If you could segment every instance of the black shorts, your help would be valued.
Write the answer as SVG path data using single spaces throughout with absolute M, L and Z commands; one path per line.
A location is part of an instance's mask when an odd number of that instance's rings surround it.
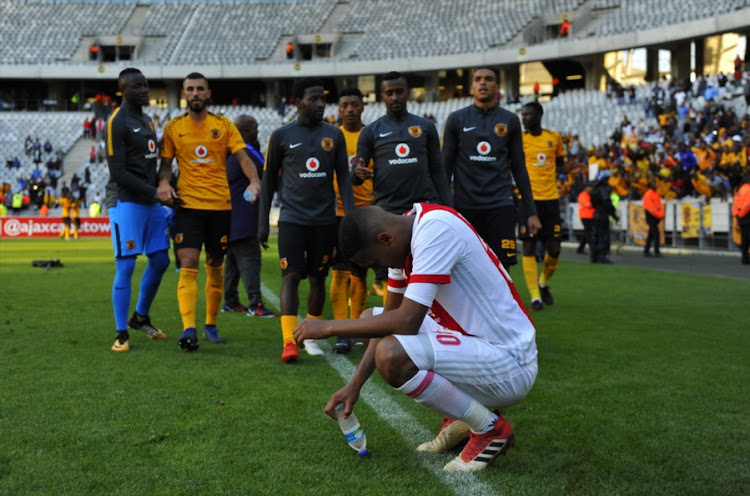
M 222 256 L 226 253 L 231 225 L 231 210 L 204 210 L 180 208 L 175 210 L 174 225 L 174 242 L 177 250 L 184 248 L 194 248 L 199 250 L 205 244 L 205 252 L 214 256 Z
M 503 265 L 507 267 L 517 263 L 515 228 L 515 209 L 513 205 L 480 210 L 464 209 L 459 212 L 465 217 L 498 257 Z
M 336 224 L 332 224 L 320 226 L 309 226 L 285 222 L 279 222 L 278 235 L 278 247 L 282 276 L 291 273 L 300 273 L 303 279 L 310 275 L 325 278 L 334 259 L 337 245 L 338 232 Z
M 535 201 L 537 215 L 542 225 L 541 231 L 534 238 L 544 241 L 548 239 L 561 239 L 562 233 L 559 199 L 553 200 L 545 200 Z M 521 239 L 532 239 L 528 229 L 528 213 L 524 207 L 520 204 L 519 209 L 519 226 L 518 237 Z
M 63 221 L 65 226 L 68 227 L 72 226 L 71 225 L 71 217 L 63 217 Z

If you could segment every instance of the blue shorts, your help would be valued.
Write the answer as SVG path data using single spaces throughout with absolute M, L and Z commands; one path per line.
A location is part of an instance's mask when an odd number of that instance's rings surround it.
M 149 255 L 161 250 L 168 250 L 170 245 L 165 211 L 160 204 L 146 205 L 130 202 L 121 202 L 118 199 L 117 206 L 109 208 L 109 212 L 112 240 L 115 254 L 115 258 L 144 254 Z

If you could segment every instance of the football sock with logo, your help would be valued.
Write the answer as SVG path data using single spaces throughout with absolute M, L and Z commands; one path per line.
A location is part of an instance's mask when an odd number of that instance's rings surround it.
M 350 308 L 351 318 L 355 319 L 359 318 L 364 309 L 367 296 L 366 281 L 364 281 L 360 278 L 352 274 L 349 284 Z
M 205 287 L 206 307 L 206 325 L 216 325 L 218 315 L 221 305 L 223 294 L 223 264 L 217 267 L 206 265 L 207 278 Z
M 112 289 L 112 298 L 115 321 L 116 330 L 128 330 L 127 322 L 131 297 L 131 282 L 136 263 L 136 256 L 115 258 L 116 271 Z
M 167 250 L 162 250 L 153 254 L 148 257 L 148 262 L 141 279 L 139 294 L 135 309 L 138 314 L 144 316 L 149 315 L 151 305 L 159 288 L 162 277 L 170 262 Z
M 296 343 L 294 337 L 293 332 L 297 325 L 297 315 L 282 315 L 280 319 L 281 321 L 282 336 L 284 344 L 288 342 Z
M 332 273 L 330 289 L 331 305 L 333 316 L 335 320 L 347 319 L 348 315 L 348 289 L 347 285 L 350 277 L 350 272 L 342 270 L 333 270 Z
M 431 371 L 420 370 L 413 377 L 397 389 L 433 411 L 452 418 L 462 420 L 468 424 L 471 429 L 478 433 L 487 432 L 487 426 L 491 424 L 493 414 L 488 409 L 459 389 L 444 377 Z
M 183 329 L 195 328 L 197 297 L 197 280 L 198 269 L 184 268 L 180 269 L 177 292 L 178 304 L 183 324 Z
M 522 262 L 524 277 L 532 300 L 541 299 L 540 292 L 538 286 L 537 262 L 535 256 L 523 256 Z
M 558 266 L 559 261 L 560 257 L 553 258 L 548 254 L 546 254 L 543 263 L 542 273 L 539 279 L 539 284 L 542 286 L 546 286 L 549 280 L 555 272 Z

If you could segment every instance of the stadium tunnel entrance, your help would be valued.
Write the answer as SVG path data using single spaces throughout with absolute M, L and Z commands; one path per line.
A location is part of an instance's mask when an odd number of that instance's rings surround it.
M 561 60 L 552 60 L 543 62 L 544 66 L 550 74 L 553 80 L 557 79 L 558 84 L 553 86 L 553 96 L 555 96 L 560 92 L 575 89 L 585 89 L 586 75 L 585 69 L 581 63 L 570 59 L 565 59 Z

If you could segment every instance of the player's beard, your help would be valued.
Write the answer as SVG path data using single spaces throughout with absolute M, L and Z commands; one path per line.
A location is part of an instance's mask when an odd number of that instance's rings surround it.
M 207 100 L 201 100 L 198 102 L 194 101 L 190 101 L 188 104 L 189 108 L 194 112 L 199 113 L 203 111 L 206 108 Z

